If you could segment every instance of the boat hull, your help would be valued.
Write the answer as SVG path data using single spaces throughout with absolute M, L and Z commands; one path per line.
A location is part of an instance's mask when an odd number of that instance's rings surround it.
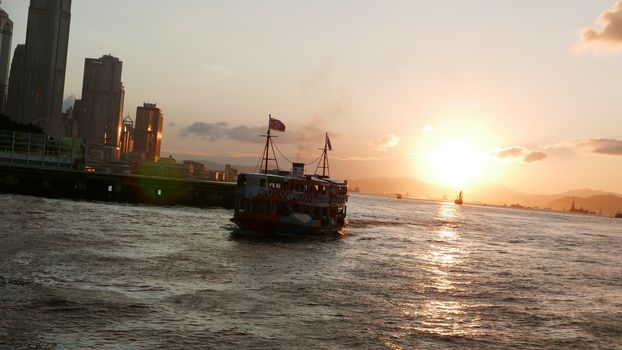
M 283 216 L 261 215 L 253 213 L 246 213 L 246 215 L 240 214 L 234 216 L 231 221 L 237 225 L 241 230 L 255 233 L 268 234 L 306 235 L 321 234 L 319 235 L 334 234 L 340 234 L 346 224 L 334 225 L 322 225 L 320 221 L 316 220 L 312 220 L 306 223 L 297 221 L 288 216 Z

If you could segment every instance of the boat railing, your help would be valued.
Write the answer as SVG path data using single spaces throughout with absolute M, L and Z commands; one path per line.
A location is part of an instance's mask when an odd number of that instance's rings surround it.
M 328 204 L 331 200 L 330 193 L 320 193 L 320 194 L 311 192 L 291 191 L 280 189 L 269 189 L 260 191 L 257 194 L 258 197 L 262 197 L 268 199 L 286 201 L 294 201 L 314 204 L 319 205 L 324 204 Z M 239 188 L 237 194 L 242 195 L 245 193 L 243 188 Z

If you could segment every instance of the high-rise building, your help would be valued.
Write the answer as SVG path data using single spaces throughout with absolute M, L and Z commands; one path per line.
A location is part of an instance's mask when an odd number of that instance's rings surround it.
M 25 44 L 20 44 L 15 47 L 10 70 L 8 91 L 6 105 L 4 113 L 16 121 L 20 121 L 21 120 L 17 117 L 19 108 L 24 103 L 25 96 L 23 96 L 24 86 L 25 78 L 24 80 L 25 70 Z
M 144 103 L 143 106 L 137 107 L 136 118 L 136 122 L 134 128 L 135 135 L 134 142 L 134 152 L 139 153 L 143 153 L 145 156 L 145 160 L 156 161 L 160 160 L 160 152 L 162 136 L 163 119 L 163 115 L 160 109 L 156 107 L 156 103 Z
M 121 134 L 124 99 L 124 88 L 121 81 L 122 69 L 122 62 L 117 58 L 109 55 L 105 55 L 98 59 L 86 58 L 85 64 L 81 99 L 75 102 L 74 114 L 78 122 L 78 135 L 86 139 L 90 145 L 102 145 L 108 149 L 106 156 L 107 160 L 118 159 Z
M 4 112 L 8 89 L 8 79 L 10 55 L 11 43 L 13 26 L 13 22 L 9 19 L 9 15 L 0 7 L 0 112 Z
M 21 74 L 18 90 L 13 94 L 9 94 L 9 105 L 12 105 L 11 116 L 14 120 L 24 123 L 34 123 L 43 127 L 46 132 L 53 134 L 62 134 L 61 117 L 69 36 L 71 0 L 31 0 L 29 9 L 26 39 L 24 50 Z M 14 58 L 11 70 L 16 63 Z M 8 90 L 15 90 L 10 85 Z
M 134 151 L 134 122 L 130 116 L 126 116 L 123 120 L 123 122 L 120 140 L 120 151 L 122 154 L 126 153 L 130 153 Z

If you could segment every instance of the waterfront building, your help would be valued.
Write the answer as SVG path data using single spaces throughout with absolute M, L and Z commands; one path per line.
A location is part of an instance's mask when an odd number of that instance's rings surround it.
M 119 159 L 124 99 L 124 88 L 121 81 L 122 71 L 122 62 L 117 58 L 110 55 L 104 55 L 99 58 L 89 58 L 85 59 L 84 73 L 81 100 L 76 100 L 74 113 L 79 127 L 78 135 L 86 139 L 90 145 L 104 148 L 104 160 L 115 160 Z
M 137 107 L 136 118 L 134 129 L 134 152 L 144 154 L 147 161 L 158 161 L 160 158 L 160 152 L 162 136 L 163 120 L 163 114 L 155 103 L 144 103 L 143 106 Z
M 13 23 L 10 19 L 8 14 L 0 7 L 0 113 L 4 112 L 8 89 L 8 80 L 11 43 L 12 37 Z
M 198 179 L 208 179 L 208 169 L 206 165 L 202 163 L 195 161 L 188 160 L 184 160 L 183 163 L 188 169 L 188 174 L 192 177 Z
M 213 181 L 225 181 L 225 177 L 226 175 L 224 171 L 216 170 L 208 170 L 207 175 L 207 179 Z
M 123 119 L 122 126 L 120 141 L 120 150 L 121 154 L 130 153 L 134 151 L 134 122 L 129 115 Z
M 7 98 L 4 113 L 15 121 L 20 121 L 17 117 L 19 106 L 23 104 L 25 96 L 23 96 L 25 75 L 25 44 L 19 44 L 15 48 L 11 65 L 10 71 Z
M 45 131 L 51 134 L 58 135 L 63 133 L 61 122 L 61 113 L 64 89 L 71 11 L 71 0 L 30 0 L 27 27 L 26 42 L 20 57 L 14 58 L 11 70 L 12 75 L 14 65 L 17 75 L 16 88 L 9 86 L 9 90 L 13 90 L 7 103 L 11 108 L 7 113 L 13 120 L 23 123 L 31 123 L 42 126 Z M 15 80 L 11 75 L 10 84 Z M 16 58 L 23 61 L 16 63 Z
M 238 171 L 237 168 L 234 167 L 229 164 L 226 164 L 225 169 L 224 181 L 231 182 L 236 182 L 237 180 Z

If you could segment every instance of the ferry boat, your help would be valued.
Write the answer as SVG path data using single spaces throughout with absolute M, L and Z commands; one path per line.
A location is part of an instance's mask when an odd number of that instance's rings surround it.
M 305 174 L 305 163 L 292 163 L 292 171 L 283 171 L 279 169 L 272 137 L 271 130 L 286 131 L 283 123 L 269 116 L 269 126 L 266 135 L 266 141 L 259 172 L 239 174 L 237 181 L 234 210 L 232 221 L 242 230 L 258 233 L 307 234 L 323 234 L 340 233 L 348 223 L 347 214 L 347 181 L 333 180 L 329 175 L 328 151 L 333 150 L 326 132 L 324 145 L 314 174 Z M 276 164 L 276 169 L 268 170 L 268 163 L 272 159 Z M 317 172 L 322 168 L 321 175 Z

